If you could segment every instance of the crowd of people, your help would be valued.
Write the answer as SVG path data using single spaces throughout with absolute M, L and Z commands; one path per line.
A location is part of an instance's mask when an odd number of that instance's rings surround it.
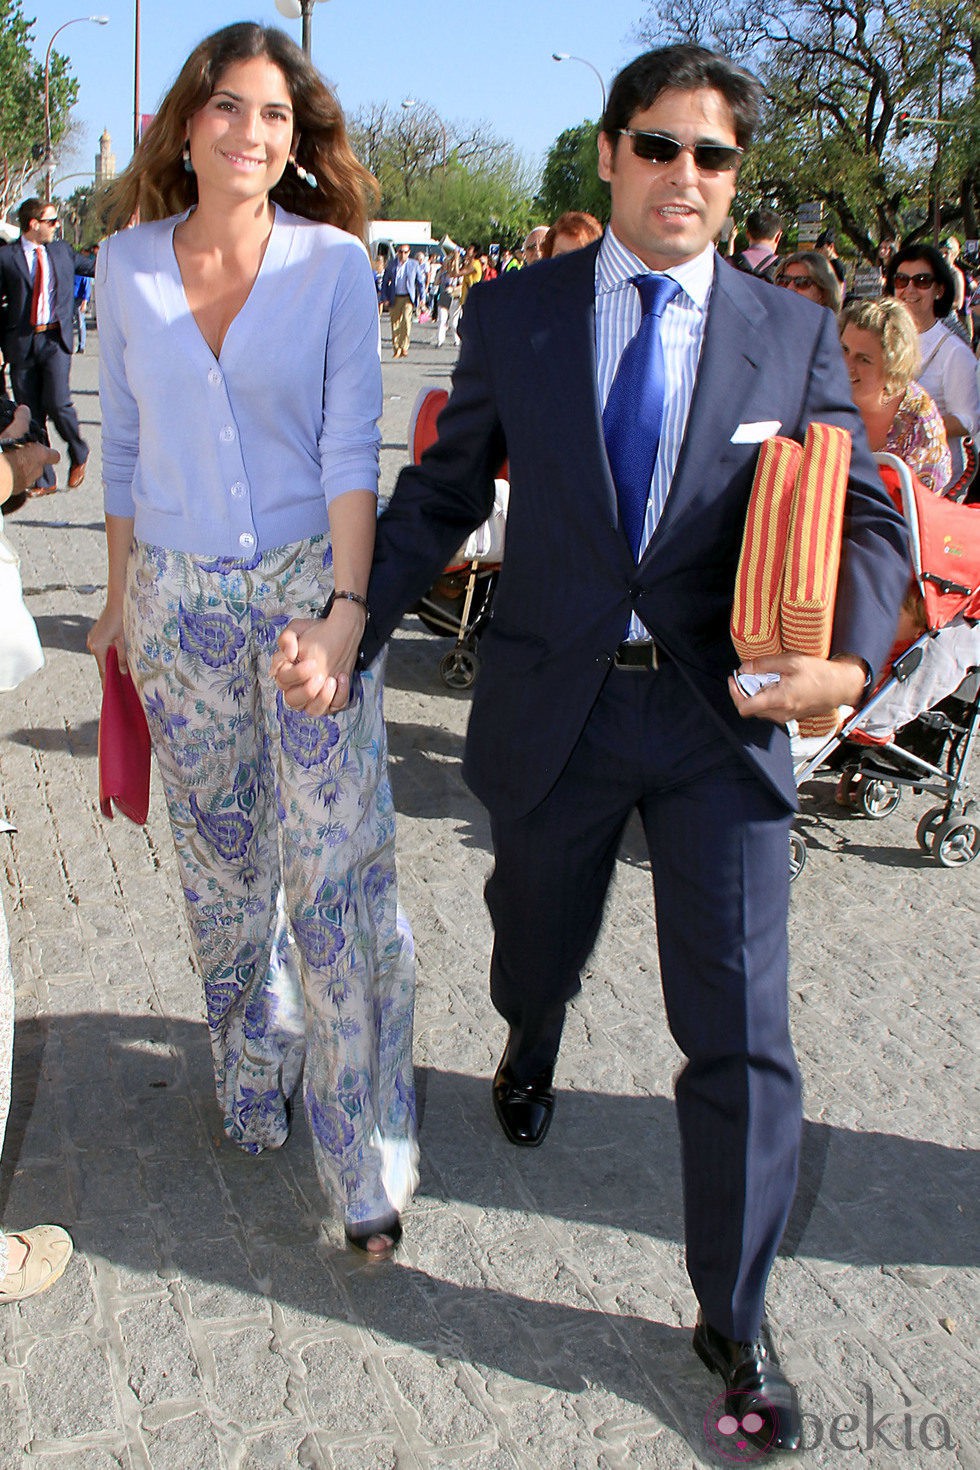
M 598 174 L 610 186 L 610 226 L 574 210 L 501 251 L 450 248 L 438 260 L 403 243 L 374 272 L 362 242 L 377 187 L 351 151 L 338 101 L 302 51 L 278 30 L 244 22 L 219 30 L 192 51 L 109 198 L 115 232 L 100 250 L 96 268 L 108 574 L 105 606 L 87 639 L 103 677 L 111 656 L 136 683 L 167 801 L 211 1042 L 216 1096 L 226 1137 L 249 1155 L 283 1145 L 297 1100 L 305 1107 L 319 1177 L 352 1249 L 377 1263 L 395 1253 L 419 1174 L 411 1048 L 415 974 L 411 928 L 399 908 L 382 697 L 387 638 L 466 536 L 488 517 L 503 454 L 512 480 L 506 557 L 469 728 L 463 775 L 489 810 L 495 863 L 486 892 L 494 930 L 490 992 L 508 1032 L 490 1094 L 501 1130 L 514 1147 L 540 1147 L 552 1122 L 562 1026 L 598 931 L 621 836 L 634 809 L 642 818 L 654 878 L 660 968 L 670 1026 L 686 1057 L 675 1088 L 683 1154 L 687 1262 L 698 1307 L 693 1349 L 723 1384 L 759 1452 L 799 1447 L 800 1407 L 765 1324 L 765 1287 L 794 1195 L 801 1127 L 801 1084 L 789 1032 L 787 984 L 788 836 L 795 801 L 786 724 L 858 701 L 888 652 L 908 574 L 903 523 L 882 488 L 871 449 L 892 447 L 943 492 L 954 444 L 980 427 L 974 359 L 943 323 L 958 299 L 951 265 L 931 247 L 910 244 L 889 256 L 881 300 L 846 305 L 832 241 L 781 256 L 781 224 L 759 210 L 741 258 L 726 264 L 715 251 L 763 102 L 758 80 L 724 56 L 685 44 L 640 55 L 613 82 L 599 135 Z M 779 653 L 737 672 L 770 675 L 753 693 L 732 677 L 732 583 L 759 444 L 775 429 L 800 440 L 815 420 L 840 426 L 853 438 L 843 578 L 828 657 Z M 436 345 L 461 349 L 456 383 L 432 450 L 404 472 L 379 520 L 380 308 L 388 307 L 393 357 L 407 356 L 417 314 L 436 319 Z M 0 1255 L 0 1300 L 19 1300 L 31 1251 L 53 1281 L 71 1243 L 22 1233 Z M 32 295 L 47 290 L 41 255 Z

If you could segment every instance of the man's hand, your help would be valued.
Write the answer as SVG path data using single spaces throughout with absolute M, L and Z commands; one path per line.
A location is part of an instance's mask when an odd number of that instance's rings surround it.
M 326 620 L 297 619 L 290 622 L 278 639 L 278 649 L 272 658 L 271 673 L 283 692 L 284 700 L 289 707 L 314 717 L 342 710 L 349 701 L 351 676 L 365 625 L 365 613 L 356 603 L 337 601 Z
M 31 419 L 30 411 L 27 405 L 20 404 L 15 407 L 13 416 L 3 432 L 3 439 L 17 440 L 24 437 L 29 431 Z
M 7 494 L 15 494 L 30 489 L 47 466 L 57 464 L 60 459 L 60 454 L 44 445 L 29 443 L 5 451 L 2 455 L 2 461 L 9 469 L 12 479 Z
M 843 704 L 855 709 L 860 703 L 865 689 L 867 671 L 864 662 L 856 656 L 844 655 L 826 660 L 795 653 L 785 653 L 744 661 L 739 672 L 759 674 L 773 672 L 780 674 L 779 683 L 767 686 L 751 698 L 744 697 L 731 675 L 728 680 L 731 697 L 742 718 L 760 718 L 783 724 L 830 712 Z

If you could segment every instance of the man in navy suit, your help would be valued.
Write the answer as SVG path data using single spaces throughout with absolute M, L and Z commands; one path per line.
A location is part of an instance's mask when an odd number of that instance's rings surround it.
M 411 257 L 410 246 L 403 244 L 397 247 L 394 258 L 390 258 L 384 270 L 380 291 L 380 301 L 389 305 L 393 353 L 394 358 L 407 357 L 410 339 L 413 311 L 424 303 L 426 291 L 426 272 L 420 263 Z
M 744 1433 L 762 1450 L 793 1449 L 800 1441 L 799 1404 L 775 1357 L 764 1321 L 765 1287 L 794 1194 L 801 1120 L 800 1082 L 789 1034 L 787 985 L 788 837 L 796 798 L 785 722 L 856 702 L 889 648 L 908 574 L 904 527 L 885 496 L 850 391 L 831 314 L 718 262 L 713 245 L 733 200 L 741 152 L 749 143 L 761 100 L 757 81 L 720 55 L 683 45 L 640 56 L 614 81 L 599 138 L 599 174 L 611 187 L 611 222 L 602 242 L 471 292 L 452 396 L 422 464 L 404 470 L 378 531 L 363 657 L 369 659 L 492 504 L 494 476 L 506 454 L 511 482 L 506 549 L 470 720 L 463 775 L 490 812 L 496 866 L 485 891 L 495 931 L 490 992 L 510 1031 L 492 1091 L 498 1119 L 511 1143 L 539 1145 L 553 1116 L 553 1075 L 565 1012 L 597 934 L 623 828 L 638 808 L 651 856 L 662 984 L 671 1031 L 688 1059 L 675 1087 L 684 1166 L 687 1263 L 700 1308 L 693 1347 L 724 1380 Z M 786 654 L 757 661 L 756 672 L 779 672 L 779 683 L 746 698 L 730 678 L 737 661 L 728 632 L 736 569 L 760 439 L 778 432 L 801 441 L 810 421 L 842 425 L 854 435 L 846 527 L 831 659 Z M 660 433 L 635 554 L 627 537 L 603 426 L 632 337 L 640 338 L 650 276 L 662 296 Z M 344 680 L 324 666 L 315 624 L 284 632 L 279 677 L 289 703 L 315 713 L 345 698 Z
M 73 345 L 74 280 L 76 273 L 89 276 L 94 274 L 94 259 L 76 252 L 65 242 L 56 238 L 59 217 L 55 205 L 31 197 L 21 205 L 18 214 L 22 237 L 0 249 L 0 347 L 9 366 L 13 399 L 30 407 L 32 419 L 43 428 L 49 418 L 69 447 L 69 488 L 82 485 L 89 453 L 71 399 L 69 379 Z M 48 466 L 39 481 L 39 493 L 55 489 L 54 471 Z

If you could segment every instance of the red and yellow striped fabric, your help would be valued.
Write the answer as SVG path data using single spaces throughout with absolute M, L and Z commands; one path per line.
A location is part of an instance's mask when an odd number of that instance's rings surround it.
M 785 578 L 785 562 L 795 488 L 804 450 L 796 441 L 781 437 L 774 437 L 762 442 L 749 500 L 742 546 L 737 573 L 731 623 L 732 641 L 740 658 L 747 659 L 781 652 L 783 648 L 779 617 L 780 599 Z
M 850 433 L 834 426 L 814 423 L 807 430 L 800 469 L 797 478 L 791 518 L 780 607 L 783 648 L 826 659 L 830 650 L 851 449 Z
M 826 659 L 830 649 L 851 448 L 849 432 L 833 425 L 810 424 L 802 447 L 792 440 L 776 437 L 763 442 L 751 491 L 736 582 L 731 623 L 732 644 L 741 659 L 749 659 L 788 650 Z M 834 712 L 799 722 L 802 735 L 821 735 L 836 730 L 840 717 Z

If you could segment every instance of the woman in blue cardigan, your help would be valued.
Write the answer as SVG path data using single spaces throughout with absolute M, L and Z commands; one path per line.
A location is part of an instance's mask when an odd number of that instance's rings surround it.
M 356 671 L 374 539 L 382 398 L 376 292 L 363 237 L 366 205 L 376 185 L 350 151 L 339 105 L 305 55 L 282 32 L 243 22 L 216 32 L 193 51 L 112 195 L 114 224 L 143 221 L 113 236 L 99 254 L 98 287 L 108 579 L 107 603 L 88 640 L 102 670 L 111 645 L 140 688 L 164 785 L 197 960 L 203 976 L 219 1103 L 227 1136 L 250 1153 L 281 1146 L 289 1131 L 290 1099 L 300 1074 L 321 1183 L 341 1206 L 348 1242 L 377 1260 L 391 1254 L 401 1236 L 400 1214 L 418 1182 L 411 1043 L 415 969 L 409 928 L 396 910 L 394 822 L 382 712 L 381 667 Z M 288 623 L 291 658 L 322 647 L 337 674 L 324 684 L 315 711 L 294 712 L 277 692 L 269 664 Z

